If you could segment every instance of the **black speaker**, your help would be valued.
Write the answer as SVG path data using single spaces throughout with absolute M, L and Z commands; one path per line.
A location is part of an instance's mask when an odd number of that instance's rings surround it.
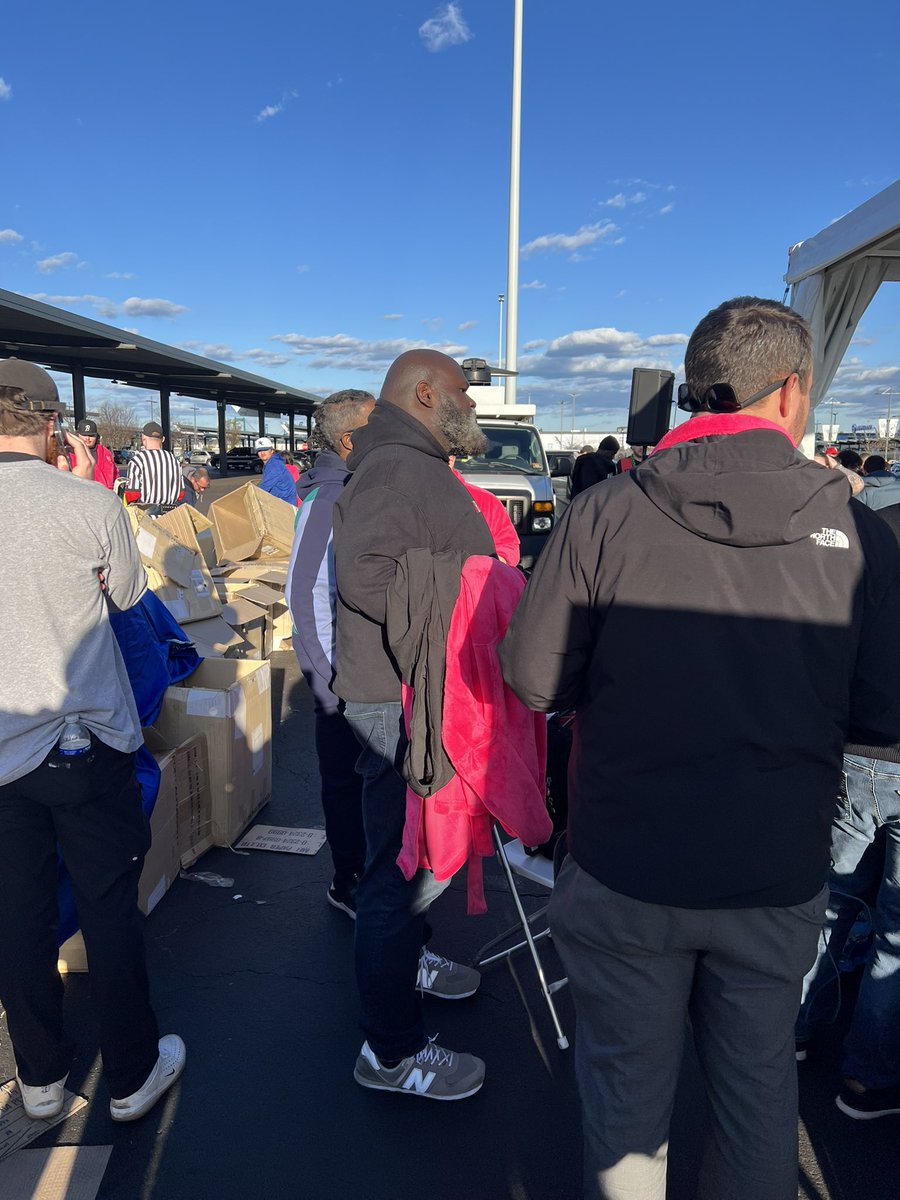
M 633 370 L 626 439 L 630 446 L 656 445 L 670 429 L 674 381 L 674 374 L 670 371 L 638 368 Z

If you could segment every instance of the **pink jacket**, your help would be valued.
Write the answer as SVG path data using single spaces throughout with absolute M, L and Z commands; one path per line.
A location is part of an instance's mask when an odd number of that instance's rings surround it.
M 442 737 L 444 748 L 455 770 L 456 777 L 427 800 L 408 790 L 405 829 L 398 864 L 408 880 L 421 867 L 431 868 L 439 881 L 450 877 L 469 861 L 468 912 L 486 912 L 482 878 L 482 858 L 493 853 L 491 830 L 495 820 L 529 846 L 548 840 L 553 828 L 546 806 L 546 717 L 529 711 L 503 682 L 497 651 L 526 582 L 517 570 L 486 556 L 471 556 L 464 564 L 459 598 L 454 609 L 447 640 Z
M 94 480 L 113 491 L 118 472 L 112 452 L 98 441 L 93 451 L 96 457 Z

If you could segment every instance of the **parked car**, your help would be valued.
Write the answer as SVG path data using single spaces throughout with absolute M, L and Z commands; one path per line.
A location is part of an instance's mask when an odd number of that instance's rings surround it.
M 191 465 L 198 466 L 196 465 L 209 466 L 212 456 L 210 452 L 204 448 L 197 448 L 190 451 L 184 455 L 183 460 Z
M 252 447 L 238 446 L 227 451 L 227 460 L 228 470 L 248 470 L 260 475 L 263 470 L 263 464 Z M 211 454 L 208 465 L 217 470 L 220 466 L 220 454 Z

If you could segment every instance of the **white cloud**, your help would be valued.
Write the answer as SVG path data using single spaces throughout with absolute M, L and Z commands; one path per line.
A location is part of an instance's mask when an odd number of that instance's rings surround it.
M 43 274 L 51 274 L 61 269 L 65 269 L 74 266 L 78 263 L 78 255 L 73 252 L 64 252 L 59 254 L 51 256 L 37 262 L 36 266 L 39 272 Z
M 132 280 L 136 278 L 135 274 L 130 272 L 120 272 L 114 271 L 106 274 L 104 278 L 120 280 Z
M 461 323 L 457 326 L 458 331 L 463 332 L 476 327 L 478 323 L 477 320 L 468 320 Z
M 542 290 L 546 288 L 546 284 L 536 279 L 532 280 L 532 281 L 524 283 L 520 285 L 521 290 Z
M 659 211 L 659 215 L 666 215 L 672 212 L 674 208 L 674 203 L 669 203 L 661 208 Z
M 10 228 L 0 230 L 0 244 L 16 244 L 23 241 L 23 236 L 16 231 Z
M 283 111 L 284 103 L 281 102 L 275 105 L 267 105 L 256 114 L 255 121 L 261 123 L 277 115 Z
M 12 96 L 12 87 L 0 76 L 0 101 L 9 100 Z
M 388 321 L 395 321 L 403 319 L 403 314 L 397 313 L 389 313 L 383 315 L 381 319 Z
M 603 206 L 624 209 L 626 205 L 626 199 L 623 193 L 620 192 L 604 201 L 600 203 Z
M 421 25 L 418 32 L 427 49 L 431 52 L 438 52 L 449 47 L 463 44 L 471 40 L 473 35 L 464 18 L 460 6 L 456 3 L 448 3 L 445 7 L 437 12 L 434 17 L 430 18 Z
M 52 295 L 44 293 L 32 293 L 30 298 L 63 308 L 78 308 L 88 306 L 93 307 L 100 317 L 113 318 L 118 314 L 118 306 L 109 298 L 92 294 L 72 295 Z
M 547 345 L 546 339 L 534 339 L 523 344 L 522 349 L 523 351 L 528 352 L 542 347 Z
M 297 98 L 298 93 L 295 89 L 284 93 L 281 98 L 277 103 L 267 105 L 258 112 L 254 119 L 258 123 L 262 123 L 278 115 L 283 111 L 290 100 Z
M 230 361 L 238 357 L 233 348 L 226 344 L 197 341 L 190 340 L 180 343 L 181 348 L 206 358 L 224 361 Z
M 581 226 L 575 233 L 542 235 L 523 245 L 520 252 L 523 259 L 537 253 L 548 251 L 573 252 L 607 238 L 617 227 L 610 221 L 605 220 Z
M 186 307 L 165 299 L 157 299 L 130 297 L 123 302 L 122 307 L 123 312 L 130 316 L 161 317 L 174 317 L 187 311 Z
M 309 336 L 298 333 L 274 334 L 272 339 L 289 347 L 294 354 L 306 360 L 304 365 L 312 369 L 337 369 L 382 374 L 394 359 L 407 350 L 422 348 L 422 342 L 404 339 L 365 341 L 344 333 L 319 336 Z M 457 343 L 442 342 L 428 344 L 428 348 L 436 349 L 452 357 L 460 358 L 467 353 L 469 347 Z
M 242 359 L 250 359 L 259 366 L 272 367 L 276 367 L 284 365 L 291 361 L 289 356 L 275 352 L 269 351 L 259 348 L 253 348 L 242 353 L 239 357 Z

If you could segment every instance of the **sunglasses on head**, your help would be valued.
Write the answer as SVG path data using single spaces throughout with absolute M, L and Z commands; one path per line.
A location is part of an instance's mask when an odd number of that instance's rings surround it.
M 702 396 L 697 396 L 686 383 L 679 385 L 677 403 L 679 409 L 692 413 L 707 411 L 715 413 L 734 413 L 762 399 L 785 386 L 795 372 L 791 372 L 785 379 L 772 383 L 740 403 L 732 386 L 726 383 L 715 384 L 705 390 Z

